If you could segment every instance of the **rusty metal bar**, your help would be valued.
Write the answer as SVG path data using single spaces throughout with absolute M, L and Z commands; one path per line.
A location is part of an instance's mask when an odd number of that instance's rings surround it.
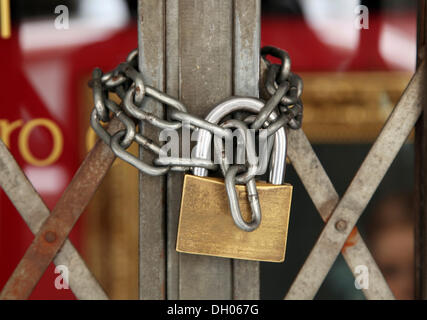
M 386 172 L 421 114 L 420 96 L 423 72 L 423 68 L 419 68 L 413 77 L 398 103 L 387 121 L 379 136 L 361 166 L 343 197 L 330 217 L 311 252 L 287 294 L 286 299 L 312 299 L 315 295 L 356 223 Z
M 302 129 L 298 130 L 289 130 L 288 135 L 289 143 L 288 156 L 305 187 L 315 206 L 324 222 L 328 221 L 329 218 L 339 201 L 339 197 L 335 189 Z M 356 266 L 365 264 L 370 272 L 370 284 L 369 289 L 363 289 L 366 298 L 378 300 L 388 299 L 394 299 L 389 287 L 377 265 L 356 228 L 354 228 L 341 251 L 350 269 L 354 275 Z
M 48 217 L 50 213 L 48 209 L 39 195 L 34 189 L 31 183 L 27 178 L 3 142 L 0 139 L 0 185 L 8 196 L 34 235 L 38 232 L 44 221 Z M 58 253 L 54 260 L 55 265 L 64 265 L 68 267 L 69 273 L 69 285 L 71 290 L 79 300 L 87 300 L 91 299 L 98 300 L 103 300 L 108 299 L 106 294 L 89 269 L 82 258 L 69 240 L 67 238 L 62 248 Z
M 0 299 L 27 299 L 50 263 L 58 252 L 78 219 L 91 199 L 105 175 L 115 159 L 114 155 L 110 148 L 99 139 L 95 146 L 87 156 L 60 199 L 52 212 L 40 228 L 33 241 L 1 292 Z M 118 119 L 113 119 L 110 124 L 108 131 L 113 134 L 124 127 Z
M 427 190 L 427 111 L 426 91 L 422 89 L 421 93 L 421 105 L 423 110 L 422 114 L 415 127 L 415 201 L 416 205 L 415 218 L 415 299 L 427 299 L 427 208 L 426 204 Z M 426 52 L 427 23 L 426 18 L 427 4 L 425 0 L 418 0 L 417 45 L 417 65 L 418 67 L 425 56 Z M 426 82 L 423 82 L 420 86 L 425 87 Z

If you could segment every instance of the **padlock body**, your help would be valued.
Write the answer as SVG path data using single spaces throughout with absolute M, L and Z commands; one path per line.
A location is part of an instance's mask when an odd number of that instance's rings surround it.
M 264 182 L 257 182 L 257 187 L 262 215 L 261 225 L 252 232 L 245 232 L 236 226 L 230 212 L 224 180 L 211 177 L 200 177 L 192 175 L 185 175 L 184 180 L 176 248 L 177 252 L 249 260 L 276 262 L 283 262 L 285 255 L 289 218 L 292 194 L 292 186 L 288 184 L 282 185 L 274 185 Z M 246 221 L 250 221 L 251 211 L 247 197 L 245 185 L 236 185 L 242 215 Z

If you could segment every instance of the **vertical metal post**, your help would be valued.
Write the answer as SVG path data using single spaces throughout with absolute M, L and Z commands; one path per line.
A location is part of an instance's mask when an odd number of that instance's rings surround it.
M 232 75 L 233 11 L 232 0 L 209 0 L 205 1 L 191 0 L 180 0 L 178 11 L 179 38 L 180 78 L 180 98 L 188 107 L 190 112 L 203 118 L 214 105 L 232 94 Z M 232 292 L 232 271 L 230 259 L 184 254 L 179 255 L 179 299 L 230 299 Z
M 145 76 L 146 82 L 183 101 L 191 113 L 203 117 L 220 101 L 234 94 L 258 96 L 259 56 L 260 0 L 139 0 L 139 31 L 140 67 Z M 259 299 L 259 263 L 176 253 L 175 247 L 182 186 L 182 174 L 172 173 L 165 180 L 140 176 L 140 298 L 197 299 Z M 159 105 L 153 103 L 147 106 L 158 115 L 164 116 Z
M 165 278 L 165 233 L 164 229 L 165 209 L 165 177 L 153 177 L 140 173 L 139 196 L 139 293 L 140 299 L 165 299 Z M 164 41 L 165 32 L 164 27 L 164 1 L 152 0 L 139 0 L 138 12 L 139 56 L 139 65 L 144 77 L 144 82 L 164 91 L 164 58 L 165 54 Z M 163 108 L 160 103 L 146 99 L 145 110 L 160 117 L 164 116 Z M 158 132 L 142 124 L 141 129 L 144 135 L 157 142 L 159 137 Z M 151 155 L 140 148 L 140 158 L 147 162 L 152 161 Z
M 181 187 L 183 183 L 183 174 L 179 173 L 170 173 L 167 178 L 167 272 L 167 299 L 171 299 L 175 300 L 179 299 L 179 255 L 175 248 L 177 233 L 177 229 L 180 209 L 181 193 Z M 167 78 L 166 89 L 168 94 L 174 97 L 180 97 L 179 64 L 180 57 L 179 54 L 179 0 L 166 0 L 166 43 L 167 53 L 165 58 L 166 68 L 166 80 Z
M 235 0 L 234 5 L 234 94 L 237 95 L 259 97 L 258 87 L 260 62 L 260 1 Z M 259 277 L 259 263 L 239 260 L 234 260 L 233 267 L 233 299 L 259 299 L 260 280 Z
M 417 123 L 415 130 L 415 186 L 416 207 L 415 236 L 415 297 L 418 299 L 427 299 L 427 206 L 426 204 L 427 196 L 427 105 L 425 88 L 426 82 L 425 80 L 426 70 L 423 70 L 423 80 L 419 89 L 422 90 L 422 102 L 423 111 L 420 118 Z M 427 4 L 426 0 L 418 0 L 417 49 L 417 67 L 421 67 L 421 63 L 425 58 L 427 30 L 427 22 L 426 18 Z M 426 68 L 425 62 L 422 67 Z

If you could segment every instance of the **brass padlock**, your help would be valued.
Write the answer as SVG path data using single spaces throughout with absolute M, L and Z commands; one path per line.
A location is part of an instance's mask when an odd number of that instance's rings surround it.
M 275 133 L 269 178 L 270 183 L 262 182 L 256 182 L 262 215 L 262 220 L 258 228 L 250 232 L 244 231 L 236 226 L 230 212 L 224 179 L 206 177 L 208 170 L 196 167 L 193 171 L 194 175 L 185 175 L 184 181 L 177 238 L 176 251 L 185 253 L 215 256 L 238 259 L 277 262 L 283 262 L 285 254 L 289 216 L 292 193 L 292 186 L 288 184 L 282 184 L 286 162 L 286 131 L 282 128 Z M 213 123 L 218 123 L 225 115 L 238 110 L 243 110 L 256 113 L 265 105 L 262 101 L 251 98 L 233 98 L 219 105 L 210 112 L 206 120 Z M 205 130 L 200 130 L 197 142 L 196 157 L 206 159 L 209 153 L 212 134 Z M 243 218 L 247 221 L 251 219 L 251 211 L 247 198 L 245 185 L 236 185 L 236 191 Z

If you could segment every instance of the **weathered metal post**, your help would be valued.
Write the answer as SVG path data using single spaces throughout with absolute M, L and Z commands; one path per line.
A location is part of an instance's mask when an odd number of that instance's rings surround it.
M 147 83 L 183 101 L 191 113 L 201 117 L 205 117 L 209 110 L 222 100 L 232 95 L 243 95 L 258 96 L 260 29 L 260 0 L 139 0 L 139 39 L 140 67 Z M 173 173 L 166 178 L 140 175 L 140 299 L 259 299 L 259 264 L 255 262 L 239 261 L 211 257 L 179 254 L 175 250 L 176 234 L 182 184 L 182 175 Z M 160 116 L 164 116 L 161 106 L 151 100 L 146 107 Z M 157 141 L 159 135 L 148 127 L 143 129 L 145 134 Z

